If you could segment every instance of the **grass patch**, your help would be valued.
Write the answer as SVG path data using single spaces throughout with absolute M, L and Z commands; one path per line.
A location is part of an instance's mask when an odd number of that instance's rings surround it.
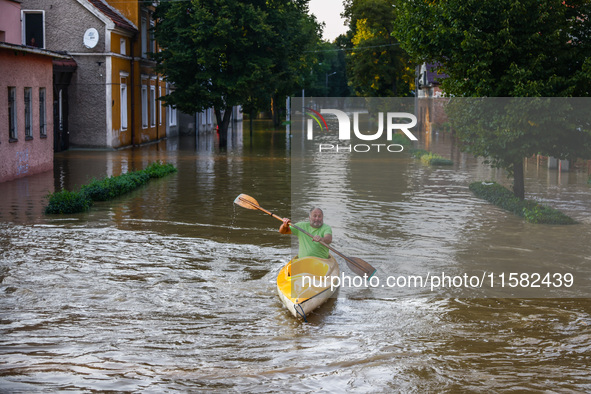
M 415 149 L 411 151 L 411 155 L 416 158 L 421 160 L 421 162 L 427 165 L 453 165 L 453 161 L 446 159 L 441 156 L 425 150 L 419 149 Z
M 171 164 L 165 164 L 158 162 L 154 162 L 143 170 L 128 173 L 117 176 L 107 177 L 99 180 L 93 179 L 88 185 L 83 185 L 78 192 L 63 190 L 59 192 L 52 193 L 48 195 L 49 202 L 45 210 L 45 214 L 67 214 L 83 212 L 89 210 L 94 201 L 107 201 L 132 191 L 149 182 L 150 179 L 157 178 L 161 178 L 178 170 Z
M 577 224 L 575 220 L 555 209 L 540 204 L 535 201 L 529 200 L 521 200 L 515 196 L 511 191 L 495 182 L 475 182 L 469 185 L 469 189 L 478 197 L 486 200 L 495 205 L 523 218 L 530 223 L 545 224 L 558 224 L 562 225 Z

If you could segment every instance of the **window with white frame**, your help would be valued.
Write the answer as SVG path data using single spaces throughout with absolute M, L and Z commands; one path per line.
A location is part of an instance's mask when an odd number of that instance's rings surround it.
M 23 45 L 31 46 L 41 48 L 45 48 L 45 34 L 44 15 L 44 11 L 40 10 L 22 10 L 21 13 Z
M 127 98 L 128 94 L 127 87 L 127 77 L 121 77 L 120 88 L 120 102 L 121 124 L 121 130 L 126 130 L 128 127 L 128 108 L 127 102 L 128 102 Z
M 148 37 L 147 24 L 147 20 L 144 16 L 141 19 L 141 38 L 140 36 L 141 44 L 141 54 L 142 58 L 146 58 L 147 56 L 147 43 Z
M 141 93 L 142 117 L 142 127 L 147 129 L 148 125 L 148 89 L 147 85 L 144 80 L 143 82 L 142 80 Z
M 177 122 L 176 117 L 177 119 L 177 112 L 176 107 L 172 106 L 169 106 L 169 126 L 176 126 Z
M 162 101 L 160 101 L 159 108 L 159 125 L 162 125 L 162 117 L 163 119 L 162 113 L 163 109 L 163 105 Z M 158 96 L 159 98 L 162 97 L 162 86 L 159 85 L 158 88 Z
M 15 141 L 18 139 L 17 120 L 17 114 L 16 91 L 16 87 L 8 87 L 8 107 L 9 137 L 9 141 Z
M 156 124 L 156 100 L 155 87 L 154 85 L 150 85 L 150 126 L 155 128 Z
M 122 55 L 126 55 L 126 40 L 125 38 L 121 38 L 120 41 L 120 54 Z
M 150 24 L 149 37 L 149 48 L 150 52 L 155 53 L 156 53 L 156 43 L 154 33 L 154 29 L 155 25 L 153 21 L 152 20 Z
M 24 87 L 24 101 L 25 123 L 25 140 L 29 140 L 33 138 L 32 123 L 32 88 L 28 87 Z
M 39 123 L 40 137 L 43 138 L 47 137 L 46 113 L 46 88 L 39 88 Z

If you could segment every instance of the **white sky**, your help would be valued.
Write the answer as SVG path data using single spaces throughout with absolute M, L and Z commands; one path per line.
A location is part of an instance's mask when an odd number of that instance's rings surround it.
M 339 15 L 344 11 L 343 0 L 310 0 L 309 5 L 310 13 L 315 15 L 318 21 L 327 24 L 324 28 L 323 35 L 324 39 L 332 42 L 338 35 L 346 33 L 348 27 L 344 25 L 344 19 Z

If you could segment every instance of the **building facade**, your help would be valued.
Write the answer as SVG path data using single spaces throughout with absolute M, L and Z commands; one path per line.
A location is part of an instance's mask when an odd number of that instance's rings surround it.
M 50 170 L 53 168 L 53 130 L 54 126 L 53 105 L 54 98 L 53 89 L 53 61 L 68 62 L 72 60 L 69 56 L 53 52 L 34 46 L 22 46 L 21 2 L 6 0 L 0 0 L 0 104 L 0 182 L 6 181 Z
M 156 44 L 150 32 L 153 3 L 134 0 L 124 2 L 100 0 L 22 0 L 23 42 L 33 42 L 40 47 L 56 51 L 65 51 L 75 60 L 77 67 L 61 93 L 67 100 L 69 114 L 58 150 L 71 147 L 115 149 L 154 141 L 177 133 L 176 111 L 162 105 L 158 98 L 165 95 L 170 88 L 154 70 L 155 63 L 150 60 L 148 53 L 156 51 Z

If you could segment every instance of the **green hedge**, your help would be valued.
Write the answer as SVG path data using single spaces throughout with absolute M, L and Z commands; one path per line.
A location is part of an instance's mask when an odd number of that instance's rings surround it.
M 99 180 L 94 179 L 88 184 L 81 187 L 80 191 L 76 192 L 65 190 L 48 195 L 49 203 L 45 210 L 45 214 L 66 214 L 83 212 L 89 209 L 94 201 L 106 201 L 117 197 L 134 190 L 147 183 L 153 178 L 161 178 L 178 170 L 171 164 L 164 164 L 156 162 L 150 164 L 146 169 L 128 173 L 117 176 L 107 177 Z
M 416 158 L 421 160 L 424 164 L 429 165 L 453 165 L 453 161 L 446 159 L 441 156 L 425 150 L 419 149 L 414 149 L 411 151 L 411 155 Z
M 89 210 L 93 202 L 85 193 L 63 190 L 62 191 L 56 192 L 49 195 L 49 203 L 45 210 L 45 214 L 67 214 L 83 212 Z
M 524 218 L 531 223 L 568 225 L 577 223 L 576 221 L 557 210 L 540 204 L 531 200 L 521 200 L 515 196 L 511 191 L 495 182 L 475 182 L 469 185 L 469 189 L 478 197 L 487 200 L 493 204 Z

